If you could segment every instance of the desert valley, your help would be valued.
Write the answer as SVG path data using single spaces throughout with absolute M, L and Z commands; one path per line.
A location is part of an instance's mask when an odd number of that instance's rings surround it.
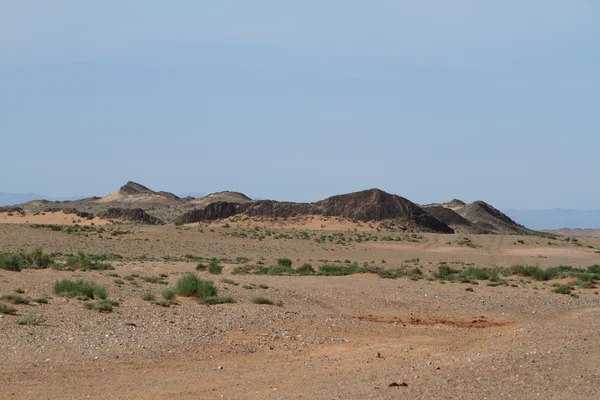
M 226 398 L 230 399 L 563 398 L 594 398 L 600 385 L 600 341 L 598 322 L 600 315 L 600 236 L 593 231 L 539 232 L 523 227 L 484 201 L 467 204 L 459 200 L 420 206 L 402 197 L 375 189 L 331 197 L 311 204 L 252 199 L 238 192 L 220 192 L 200 198 L 181 198 L 130 181 L 111 195 L 64 202 L 35 201 L 0 208 L 0 354 L 3 361 L 0 371 L 3 398 Z

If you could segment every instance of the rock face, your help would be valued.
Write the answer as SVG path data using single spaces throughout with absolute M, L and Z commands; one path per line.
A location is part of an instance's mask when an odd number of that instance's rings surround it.
M 116 208 L 109 208 L 109 209 L 97 215 L 101 218 L 112 220 L 119 220 L 135 222 L 139 223 L 152 225 L 163 224 L 163 222 L 157 218 L 151 215 L 146 213 L 143 209 L 139 208 L 132 209 Z
M 449 226 L 458 233 L 489 233 L 483 230 L 453 210 L 442 206 L 424 206 L 423 210 L 433 217 Z
M 384 192 L 378 189 L 372 189 L 364 191 L 331 197 L 315 203 L 303 203 L 281 202 L 269 200 L 241 203 L 214 203 L 204 208 L 188 212 L 177 218 L 175 222 L 179 224 L 224 218 L 238 214 L 244 214 L 251 217 L 285 218 L 306 215 L 319 215 L 344 218 L 363 221 L 376 221 L 388 219 L 395 219 L 401 221 L 410 229 L 446 233 L 454 233 L 450 227 L 428 214 L 417 205 L 402 197 Z
M 479 228 L 489 233 L 504 234 L 526 234 L 530 232 L 524 227 L 518 224 L 510 218 L 492 206 L 482 201 L 476 201 L 456 210 L 456 212 Z
M 212 203 L 202 209 L 198 209 L 187 212 L 175 219 L 175 224 L 179 225 L 196 222 L 221 219 L 236 215 L 239 211 L 239 203 L 223 202 L 215 202 L 217 203 Z

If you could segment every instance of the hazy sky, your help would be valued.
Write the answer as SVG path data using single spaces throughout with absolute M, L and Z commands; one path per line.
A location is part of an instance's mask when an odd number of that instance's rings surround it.
M 341 193 L 377 187 L 422 203 L 460 198 L 468 202 L 481 198 L 501 208 L 600 208 L 600 3 L 594 0 L 436 1 L 356 1 L 350 0 L 306 1 L 162 1 L 0 0 L 0 192 L 40 192 L 52 196 L 107 194 L 132 179 L 157 190 L 180 192 L 241 191 L 251 196 L 306 202 Z

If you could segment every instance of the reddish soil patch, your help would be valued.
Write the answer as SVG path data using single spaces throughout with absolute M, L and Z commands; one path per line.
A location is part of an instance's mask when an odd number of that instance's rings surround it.
M 388 317 L 370 315 L 357 318 L 364 321 L 389 324 L 404 325 L 411 325 L 428 326 L 439 325 L 450 326 L 460 328 L 473 328 L 477 329 L 504 326 L 509 322 L 490 320 L 483 316 L 466 319 L 455 319 L 433 318 L 399 317 Z

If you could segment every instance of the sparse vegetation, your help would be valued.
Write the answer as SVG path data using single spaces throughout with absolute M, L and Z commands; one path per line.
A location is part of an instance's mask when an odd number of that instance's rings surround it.
M 16 319 L 15 322 L 20 325 L 39 325 L 44 322 L 45 322 L 45 318 L 42 316 L 37 315 L 33 313 L 28 313 L 23 317 L 19 319 Z
M 15 314 L 17 310 L 15 307 L 10 306 L 3 303 L 0 303 L 0 314 Z
M 146 292 L 142 294 L 141 299 L 145 301 L 155 301 L 155 297 L 153 293 L 150 292 Z
M 64 279 L 66 280 L 57 281 L 54 286 L 54 293 L 59 296 L 66 297 L 75 297 L 79 299 L 93 299 L 97 298 L 102 299 L 106 299 L 107 296 L 105 287 L 91 281 L 79 280 L 75 281 Z
M 174 288 L 175 294 L 182 297 L 197 297 L 203 299 L 216 296 L 217 294 L 217 290 L 212 281 L 199 279 L 195 274 L 189 273 L 179 279 Z
M 263 297 L 255 297 L 250 301 L 255 304 L 260 304 L 273 305 L 274 303 L 271 299 Z
M 211 274 L 217 274 L 217 275 L 222 273 L 223 268 L 216 259 L 211 259 L 211 260 L 208 267 L 208 272 Z
M 84 304 L 87 309 L 94 310 L 101 312 L 112 312 L 114 307 L 120 306 L 119 302 L 105 299 L 97 302 L 89 302 Z

